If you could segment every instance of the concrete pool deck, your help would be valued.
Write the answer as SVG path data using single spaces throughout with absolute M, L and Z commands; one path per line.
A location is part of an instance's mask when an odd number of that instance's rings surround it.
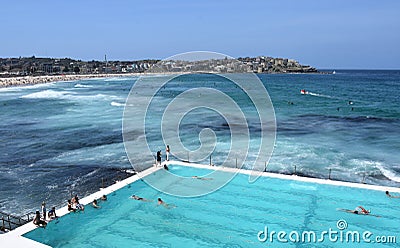
M 384 192 L 385 191 L 400 193 L 400 188 L 364 184 L 338 181 L 325 179 L 311 178 L 294 175 L 288 175 L 266 172 L 262 172 L 261 176 L 264 177 L 276 178 L 280 179 L 313 183 L 320 184 L 339 186 L 356 188 L 380 191 Z M 25 247 L 29 248 L 33 247 L 46 248 L 51 247 L 35 241 L 21 236 L 33 230 L 38 227 L 31 222 L 24 225 L 10 232 L 0 235 L 0 243 L 2 247 Z M 132 183 L 142 178 L 163 168 L 163 166 L 159 167 L 153 166 L 126 179 L 118 182 L 110 186 L 81 199 L 80 202 L 85 205 L 91 204 L 94 199 L 98 199 L 103 195 L 107 195 Z M 201 164 L 173 161 L 169 161 L 162 164 L 170 164 L 210 170 L 217 169 L 225 172 L 234 173 L 238 173 L 250 175 L 252 171 L 250 170 L 240 169 L 227 167 L 213 166 Z M 69 213 L 67 206 L 57 209 L 57 215 L 60 217 Z

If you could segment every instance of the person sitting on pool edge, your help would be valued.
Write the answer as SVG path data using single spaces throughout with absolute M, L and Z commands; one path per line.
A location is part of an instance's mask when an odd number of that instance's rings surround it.
M 48 211 L 48 217 L 50 220 L 53 219 L 57 218 L 56 212 L 55 211 L 55 207 L 52 207 L 52 209 Z
M 47 223 L 43 220 L 41 220 L 41 218 L 40 211 L 36 211 L 35 216 L 33 220 L 33 224 L 34 224 L 41 227 L 46 227 Z
M 75 210 L 79 210 L 84 211 L 84 205 L 79 203 L 79 199 L 77 195 L 75 195 L 71 200 L 72 203 L 75 208 Z
M 71 200 L 68 200 L 68 211 L 72 212 L 70 211 L 75 212 L 76 210 L 77 209 L 73 208 Z
M 395 196 L 390 194 L 389 191 L 386 191 L 385 194 L 390 198 L 400 198 L 400 196 Z

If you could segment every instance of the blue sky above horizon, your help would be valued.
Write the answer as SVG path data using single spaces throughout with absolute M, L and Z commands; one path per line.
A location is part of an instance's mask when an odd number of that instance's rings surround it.
M 301 64 L 309 64 L 318 68 L 353 69 L 400 69 L 400 1 L 394 0 L 371 1 L 351 0 L 320 1 L 316 0 L 290 1 L 230 1 L 226 0 L 180 1 L 175 0 L 163 1 L 130 1 L 78 0 L 60 1 L 40 0 L 36 1 L 23 0 L 19 1 L 2 1 L 0 11 L 1 30 L 0 57 L 36 56 L 41 57 L 68 57 L 85 60 L 103 60 L 106 53 L 109 60 L 131 60 L 151 58 L 162 59 L 180 53 L 191 51 L 214 51 L 234 57 L 256 56 L 262 55 L 297 59 Z

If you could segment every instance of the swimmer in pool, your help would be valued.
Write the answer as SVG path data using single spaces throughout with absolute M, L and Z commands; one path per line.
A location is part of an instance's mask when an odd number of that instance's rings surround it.
M 168 204 L 165 202 L 160 198 L 158 198 L 158 205 L 161 205 L 168 209 L 174 208 L 177 207 L 173 204 Z
M 92 205 L 94 208 L 99 208 L 102 206 L 99 206 L 97 200 L 95 200 L 97 199 L 93 200 Z
M 361 206 L 359 206 L 352 212 L 355 214 L 362 214 L 366 215 L 370 214 L 370 210 L 367 210 Z
M 136 195 L 133 195 L 129 198 L 136 200 L 146 202 L 150 202 L 151 200 L 140 197 Z
M 390 198 L 400 198 L 400 196 L 395 196 L 390 194 L 389 191 L 386 191 L 385 194 Z
M 357 208 L 353 210 L 347 209 L 336 209 L 343 212 L 344 212 L 360 215 L 366 215 L 371 216 L 378 217 L 378 218 L 382 216 L 371 214 L 371 211 L 370 210 L 366 210 L 364 207 L 360 206 L 357 207 Z

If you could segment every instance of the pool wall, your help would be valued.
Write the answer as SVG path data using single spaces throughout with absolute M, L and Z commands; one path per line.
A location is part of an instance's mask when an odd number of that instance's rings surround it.
M 340 181 L 328 179 L 323 179 L 306 177 L 302 176 L 281 174 L 275 173 L 266 172 L 262 172 L 261 176 L 266 177 L 282 179 L 288 180 L 292 180 L 306 182 L 321 184 L 340 186 L 365 189 L 381 191 L 386 191 L 400 193 L 400 188 L 391 187 L 387 186 L 382 186 L 365 184 L 349 182 Z M 214 166 L 199 164 L 183 162 L 174 161 L 170 161 L 165 164 L 174 164 L 176 165 L 192 167 L 204 169 L 215 169 L 217 168 L 221 170 L 226 172 L 246 174 L 247 175 L 251 175 L 253 171 L 245 169 L 240 169 L 228 167 L 224 167 Z

